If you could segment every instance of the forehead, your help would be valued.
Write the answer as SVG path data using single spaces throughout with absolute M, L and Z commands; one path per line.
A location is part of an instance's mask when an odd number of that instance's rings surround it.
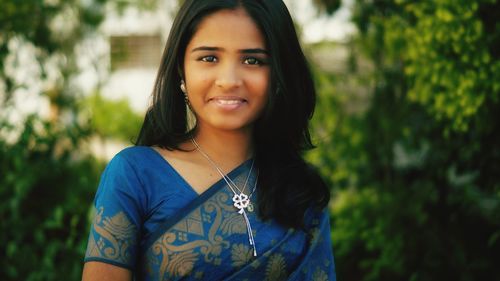
M 209 46 L 225 48 L 265 48 L 265 39 L 257 25 L 244 9 L 240 8 L 232 10 L 228 9 L 220 10 L 208 15 L 202 19 L 197 28 L 187 47 L 187 50 L 201 46 Z

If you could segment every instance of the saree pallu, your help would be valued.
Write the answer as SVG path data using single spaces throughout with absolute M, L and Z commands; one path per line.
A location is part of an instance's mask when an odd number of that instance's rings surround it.
M 285 229 L 273 221 L 261 221 L 255 212 L 247 212 L 255 241 L 257 256 L 253 256 L 253 248 L 249 243 L 247 228 L 243 217 L 232 204 L 233 193 L 222 179 L 200 195 L 195 193 L 164 159 L 158 160 L 158 154 L 150 149 L 138 148 L 120 154 L 121 161 L 113 159 L 102 177 L 95 203 L 97 212 L 92 227 L 85 261 L 99 261 L 127 268 L 133 271 L 135 280 L 326 280 L 336 280 L 330 235 L 329 217 L 327 211 L 319 212 L 308 210 L 306 214 L 306 230 Z M 241 188 L 247 178 L 250 166 L 249 160 L 227 174 Z M 156 168 L 164 175 L 166 168 L 170 170 L 165 180 L 147 182 L 144 178 L 149 178 Z M 257 176 L 253 172 L 249 177 L 247 189 L 254 184 Z M 170 200 L 159 200 L 162 204 L 153 202 L 157 197 Z M 155 219 L 157 213 L 162 213 L 163 219 Z M 146 158 L 152 169 L 144 167 Z M 176 205 L 175 209 L 164 211 L 168 207 Z M 154 188 L 158 183 L 164 187 L 159 189 Z M 116 163 L 126 162 L 125 166 Z M 255 194 L 251 201 L 256 202 Z M 138 190 L 145 194 L 136 194 Z M 137 177 L 136 181 L 129 177 Z

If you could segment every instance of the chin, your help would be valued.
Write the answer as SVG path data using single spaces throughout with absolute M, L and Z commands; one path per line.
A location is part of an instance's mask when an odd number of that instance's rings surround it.
M 248 130 L 252 127 L 251 124 L 249 124 L 245 122 L 227 122 L 227 120 L 218 124 L 214 124 L 212 128 L 216 128 L 220 130 L 229 131 L 244 131 Z

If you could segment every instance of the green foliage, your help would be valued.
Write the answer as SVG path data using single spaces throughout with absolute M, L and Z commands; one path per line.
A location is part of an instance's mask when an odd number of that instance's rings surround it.
M 498 145 L 500 138 L 499 134 L 478 136 L 478 131 L 465 135 L 454 134 L 452 140 L 442 137 L 443 127 L 430 116 L 424 108 L 411 102 L 404 96 L 399 97 L 389 87 L 375 91 L 370 109 L 361 116 L 349 114 L 343 110 L 345 105 L 341 95 L 320 86 L 320 103 L 314 122 L 314 129 L 319 137 L 317 150 L 309 155 L 334 188 L 332 206 L 332 234 L 339 278 L 354 280 L 473 280 L 500 275 L 493 261 L 499 258 L 499 226 L 500 188 L 495 178 L 499 170 L 500 151 Z M 487 116 L 485 120 L 492 120 L 493 116 Z M 397 84 L 393 81 L 388 86 Z
M 95 35 L 95 30 L 104 18 L 106 0 L 91 0 L 87 1 L 67 0 L 46 1 L 32 0 L 2 0 L 0 4 L 0 214 L 1 240 L 0 280 L 80 280 L 84 254 L 87 242 L 89 222 L 88 215 L 103 165 L 95 160 L 86 149 L 85 142 L 92 134 L 97 133 L 103 137 L 111 136 L 129 140 L 141 122 L 124 101 L 112 102 L 104 100 L 97 96 L 90 98 L 86 105 L 93 104 L 95 112 L 90 124 L 81 112 L 81 107 L 76 101 L 83 95 L 72 82 L 78 72 L 76 50 L 77 44 L 90 35 Z M 51 116 L 41 116 L 35 113 L 27 117 L 18 112 L 13 97 L 21 91 L 38 91 L 33 93 L 50 102 Z M 141 1 L 117 1 L 114 7 L 122 8 L 132 4 L 148 10 L 157 0 Z M 20 57 L 27 56 L 16 47 L 12 47 L 13 42 L 32 51 L 33 61 L 21 64 Z M 12 70 L 21 72 L 26 71 L 22 76 L 30 75 L 29 79 L 21 82 Z M 41 88 L 31 87 L 40 84 Z
M 77 280 L 81 279 L 82 259 L 86 245 L 88 229 L 88 213 L 102 165 L 96 162 L 82 147 L 82 142 L 91 133 L 81 117 L 75 101 L 80 93 L 72 84 L 72 80 L 77 72 L 75 47 L 88 33 L 92 33 L 103 18 L 103 1 L 77 1 L 73 0 L 47 1 L 30 0 L 26 1 L 9 0 L 0 2 L 0 87 L 0 126 L 0 214 L 1 218 L 0 249 L 2 256 L 0 263 L 0 280 Z M 12 97 L 22 91 L 36 91 L 32 93 L 50 100 L 52 114 L 49 118 L 35 114 L 25 117 L 15 108 Z M 33 50 L 34 60 L 27 65 L 20 62 L 19 57 L 25 56 L 19 49 L 11 46 L 11 42 L 18 42 L 20 46 Z M 7 58 L 15 62 L 8 68 L 31 76 L 25 81 L 19 81 L 13 73 L 6 70 Z M 38 83 L 43 85 L 42 89 L 30 86 Z M 36 68 L 33 72 L 26 70 Z
M 500 185 L 497 178 L 500 173 L 500 127 L 496 116 L 500 109 L 499 96 L 500 5 L 498 1 L 421 1 L 385 0 L 381 1 L 355 1 L 353 21 L 361 32 L 354 42 L 353 57 L 356 71 L 333 75 L 317 72 L 319 100 L 313 127 L 318 137 L 318 149 L 309 155 L 311 161 L 318 165 L 333 188 L 332 213 L 332 230 L 338 278 L 344 280 L 500 280 L 500 272 L 495 261 L 500 260 Z M 339 90 L 346 77 L 362 77 L 360 65 L 367 60 L 375 67 L 367 82 L 359 80 L 371 93 L 370 105 L 364 113 L 351 114 L 347 109 L 351 96 Z
M 379 65 L 399 63 L 403 64 L 408 84 L 408 98 L 423 105 L 436 119 L 446 122 L 446 132 L 455 131 L 464 132 L 477 121 L 478 114 L 489 103 L 498 103 L 500 91 L 500 64 L 498 51 L 500 27 L 496 21 L 500 15 L 498 2 L 490 0 L 466 1 L 468 0 L 422 1 L 417 3 L 413 1 L 398 0 L 396 1 L 378 1 L 371 3 L 357 2 L 354 18 L 365 38 L 365 44 L 371 48 L 371 55 Z
M 103 138 L 113 138 L 122 140 L 128 142 L 133 141 L 139 131 L 142 124 L 142 117 L 131 109 L 127 100 L 123 99 L 115 101 L 105 99 L 99 94 L 97 93 L 87 98 L 86 106 L 91 112 L 91 125 L 94 132 Z
M 114 6 L 113 8 L 122 13 L 127 7 L 134 6 L 142 10 L 152 10 L 158 8 L 158 0 L 116 0 L 111 2 Z
M 2 173 L 0 180 L 0 226 L 2 230 L 0 234 L 2 258 L 0 262 L 0 280 L 80 280 L 83 254 L 86 246 L 88 229 L 88 212 L 95 190 L 102 165 L 95 162 L 93 158 L 77 150 L 82 139 L 88 132 L 78 127 L 59 128 L 40 120 L 35 116 L 30 116 L 16 143 L 8 143 L 0 138 L 0 169 Z M 2 136 L 14 133 L 13 128 L 2 121 L 0 132 Z
M 392 37 L 403 38 L 406 42 L 405 59 L 409 65 L 404 69 L 412 84 L 409 93 L 409 98 L 424 105 L 438 119 L 446 119 L 453 130 L 466 131 L 476 115 L 483 108 L 485 103 L 497 103 L 500 92 L 500 60 L 491 53 L 489 44 L 494 37 L 498 37 L 499 25 L 491 34 L 486 30 L 485 24 L 496 24 L 494 19 L 490 19 L 484 15 L 483 11 L 500 8 L 494 1 L 450 1 L 432 3 L 424 2 L 416 4 L 410 2 L 400 1 L 408 15 L 417 19 L 415 25 L 409 27 L 408 22 L 401 24 Z M 496 12 L 497 20 L 500 13 Z
M 313 0 L 314 4 L 315 5 L 321 9 L 319 10 L 326 12 L 326 13 L 331 15 L 332 14 L 340 7 L 341 3 L 341 1 L 339 0 Z
M 64 56 L 66 60 L 60 68 L 74 68 L 74 57 L 67 55 L 73 53 L 75 44 L 88 32 L 92 31 L 103 19 L 104 15 L 103 0 L 86 1 L 84 2 L 73 0 L 47 1 L 31 0 L 24 1 L 13 0 L 5 0 L 0 2 L 0 79 L 6 83 L 6 97 L 9 99 L 18 86 L 12 78 L 6 75 L 4 67 L 5 59 L 10 52 L 8 46 L 11 39 L 16 38 L 31 43 L 37 50 L 37 58 L 41 67 L 47 59 L 54 55 Z M 42 69 L 42 78 L 46 78 L 45 69 Z M 14 54 L 18 50 L 13 50 Z

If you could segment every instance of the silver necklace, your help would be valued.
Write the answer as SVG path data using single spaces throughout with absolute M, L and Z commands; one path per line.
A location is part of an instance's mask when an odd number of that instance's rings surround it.
M 238 208 L 238 213 L 243 215 L 247 227 L 247 231 L 250 245 L 253 246 L 253 255 L 257 256 L 256 248 L 252 230 L 251 225 L 246 212 L 246 209 L 251 212 L 253 211 L 253 206 L 250 199 L 254 192 L 255 191 L 258 178 L 258 174 L 256 179 L 252 190 L 249 196 L 244 193 L 244 192 L 253 168 L 254 164 L 254 160 L 252 160 L 252 164 L 249 172 L 245 181 L 243 188 L 240 190 L 239 188 L 218 166 L 202 149 L 195 139 L 191 138 L 192 143 L 196 148 L 209 162 L 217 171 L 221 176 L 234 194 L 232 199 L 234 207 Z

